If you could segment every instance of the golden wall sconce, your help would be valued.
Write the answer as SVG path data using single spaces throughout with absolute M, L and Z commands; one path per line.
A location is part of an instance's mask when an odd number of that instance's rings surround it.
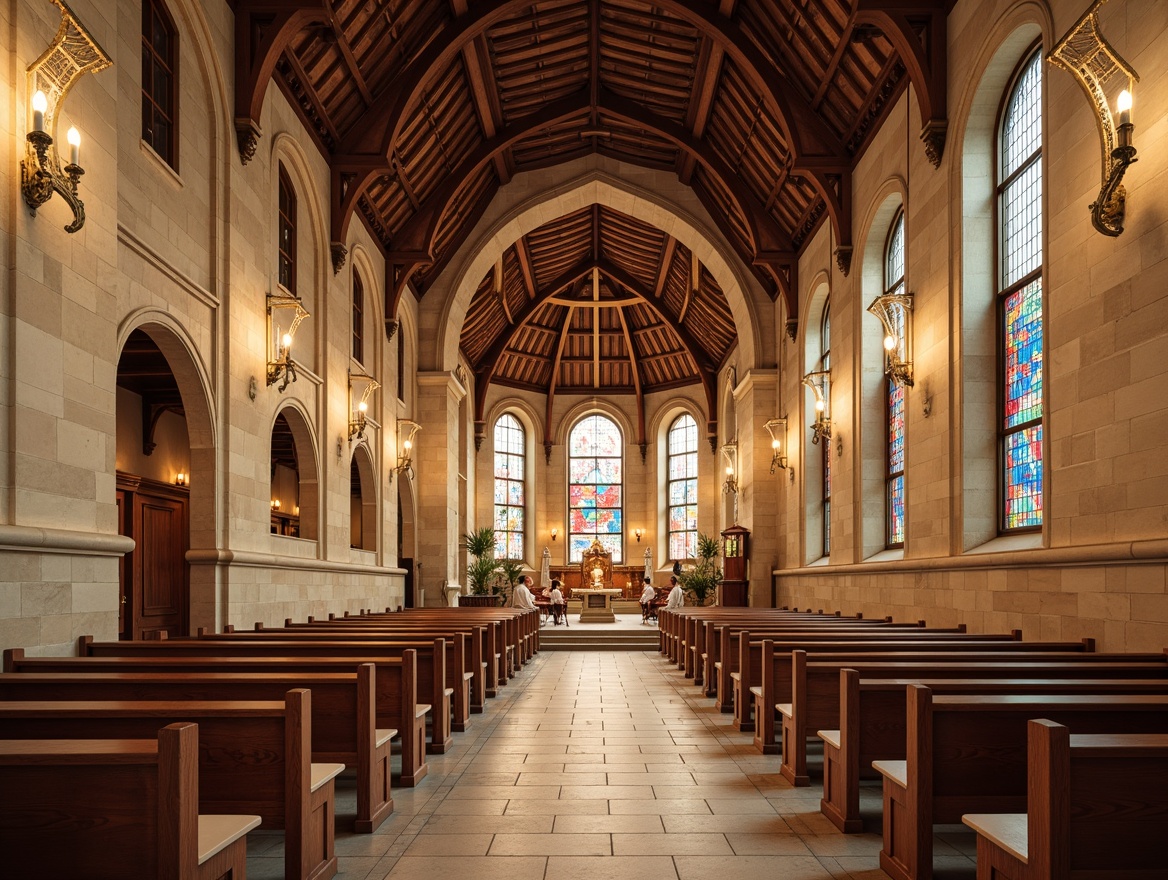
M 26 137 L 26 155 L 21 161 L 21 187 L 23 197 L 32 215 L 57 192 L 69 206 L 75 219 L 63 228 L 72 234 L 82 228 L 86 220 L 84 204 L 78 195 L 79 181 L 84 172 L 79 163 L 81 136 L 75 127 L 68 128 L 67 139 L 70 149 L 70 161 L 64 167 L 55 145 L 55 133 L 60 110 L 69 91 L 83 75 L 100 71 L 113 64 L 111 60 L 62 0 L 52 0 L 62 12 L 60 27 L 48 48 L 28 69 L 28 89 L 32 123 Z
M 814 399 L 815 421 L 809 426 L 813 432 L 812 442 L 818 444 L 822 439 L 831 439 L 832 429 L 829 407 L 830 391 L 830 370 L 825 370 L 808 372 L 803 378 L 802 383 L 813 391 Z
M 721 446 L 722 455 L 726 462 L 725 473 L 725 479 L 723 485 L 723 494 L 737 493 L 739 489 L 737 474 L 737 442 L 734 438 Z
M 551 528 L 550 532 L 551 539 L 554 543 L 557 539 L 558 533 L 558 528 Z
M 1136 161 L 1136 150 L 1132 144 L 1133 124 L 1131 120 L 1132 95 L 1138 75 L 1101 34 L 1097 11 L 1107 0 L 1095 0 L 1085 14 L 1055 46 L 1047 57 L 1048 61 L 1068 71 L 1084 90 L 1094 113 L 1101 141 L 1102 181 L 1099 195 L 1090 207 L 1093 227 L 1104 235 L 1114 237 L 1122 234 L 1125 213 L 1126 191 L 1122 183 L 1127 168 Z M 1122 87 L 1114 101 L 1119 120 L 1117 124 L 1108 95 Z
M 777 469 L 787 470 L 788 466 L 788 458 L 784 446 L 787 434 L 787 417 L 769 419 L 764 426 L 771 438 L 772 457 L 769 472 L 772 476 Z
M 896 384 L 903 387 L 913 387 L 913 374 L 912 337 L 913 293 L 886 293 L 875 298 L 866 310 L 880 320 L 883 330 L 883 344 L 885 363 L 885 374 Z
M 300 299 L 286 292 L 282 291 L 267 296 L 268 334 L 268 343 L 269 351 L 266 382 L 268 386 L 282 380 L 278 390 L 282 393 L 290 383 L 297 380 L 296 366 L 291 354 L 291 350 L 297 330 L 304 319 L 310 314 L 304 309 Z
M 367 416 L 370 395 L 381 385 L 375 379 L 363 373 L 349 372 L 350 413 L 348 427 L 348 438 L 350 442 L 362 438 L 369 420 Z
M 412 477 L 413 471 L 412 467 L 413 437 L 421 428 L 420 424 L 407 419 L 399 419 L 397 423 L 398 444 L 397 463 L 393 470 L 396 473 L 400 474 L 404 472 Z

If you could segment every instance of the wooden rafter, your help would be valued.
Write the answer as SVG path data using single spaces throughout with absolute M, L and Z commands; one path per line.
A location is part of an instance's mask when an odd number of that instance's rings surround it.
M 638 445 L 644 450 L 646 442 L 645 419 L 645 406 L 642 379 L 627 321 L 623 309 L 618 309 L 619 322 L 627 351 L 636 396 Z
M 554 399 L 560 369 L 560 365 L 569 334 L 574 309 L 568 308 L 565 314 L 564 322 L 561 328 L 560 336 L 552 366 L 552 370 L 547 391 L 545 415 L 545 436 L 544 440 L 545 454 L 550 462 L 550 452 L 553 442 L 552 420 Z
M 654 285 L 654 298 L 661 299 L 677 247 L 677 240 L 670 234 L 666 239 L 658 267 Z

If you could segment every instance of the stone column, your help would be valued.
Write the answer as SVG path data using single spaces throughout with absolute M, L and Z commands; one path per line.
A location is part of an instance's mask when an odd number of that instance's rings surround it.
M 418 540 L 419 556 L 425 563 L 426 604 L 437 606 L 445 604 L 444 585 L 459 582 L 459 499 L 460 484 L 458 462 L 460 421 L 460 403 L 467 391 L 450 371 L 419 372 L 417 418 L 421 428 L 414 441 L 415 489 L 418 501 Z
M 767 420 L 776 417 L 777 373 L 772 369 L 750 370 L 733 390 L 737 419 L 739 492 L 737 524 L 750 529 L 749 604 L 754 607 L 771 605 L 771 572 L 778 565 L 780 540 L 779 529 L 779 493 L 787 488 L 784 472 L 769 473 L 772 452 L 770 436 L 764 426 Z

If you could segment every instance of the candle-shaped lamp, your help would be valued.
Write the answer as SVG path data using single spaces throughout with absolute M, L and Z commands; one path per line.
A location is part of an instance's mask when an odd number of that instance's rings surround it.
M 32 99 L 33 117 L 32 129 L 39 132 L 44 131 L 44 119 L 48 106 L 46 94 L 41 90 L 37 90 Z
M 67 133 L 67 140 L 70 146 L 70 164 L 79 167 L 79 153 L 81 141 L 81 137 L 79 132 L 76 127 L 71 126 Z

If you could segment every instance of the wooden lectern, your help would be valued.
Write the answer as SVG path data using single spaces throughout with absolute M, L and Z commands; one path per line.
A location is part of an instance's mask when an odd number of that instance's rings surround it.
M 750 530 L 738 525 L 734 525 L 721 532 L 723 547 L 723 580 L 719 604 L 726 607 L 748 607 L 749 589 L 748 570 Z

